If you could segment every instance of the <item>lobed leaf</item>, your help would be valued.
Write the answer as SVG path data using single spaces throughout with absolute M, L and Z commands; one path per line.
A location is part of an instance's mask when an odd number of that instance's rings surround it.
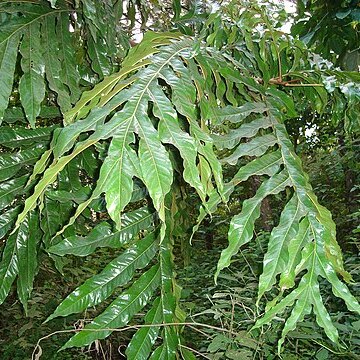
M 229 121 L 233 123 L 240 123 L 247 117 L 253 113 L 264 113 L 268 108 L 266 104 L 261 102 L 248 102 L 240 107 L 228 106 L 218 110 L 217 119 L 222 122 Z
M 289 243 L 295 238 L 298 232 L 300 219 L 307 213 L 303 206 L 299 201 L 295 194 L 286 205 L 281 214 L 279 225 L 272 230 L 268 243 L 268 248 L 263 261 L 263 271 L 260 277 L 259 281 L 258 300 L 262 297 L 265 292 L 271 289 L 276 280 L 276 276 L 280 273 L 283 273 L 288 267 L 289 256 L 288 247 Z
M 0 221 L 0 239 L 3 239 L 5 236 L 12 228 L 20 211 L 21 207 L 20 206 L 16 206 L 10 208 L 6 211 L 1 214 Z
M 162 141 L 163 142 L 172 144 L 178 149 L 183 160 L 184 168 L 183 176 L 185 181 L 195 188 L 201 199 L 205 199 L 206 192 L 200 180 L 196 164 L 197 158 L 197 149 L 194 139 L 180 128 L 176 112 L 173 107 L 170 101 L 158 86 L 154 86 L 148 90 L 150 98 L 154 105 L 154 115 L 158 117 L 160 120 L 158 127 L 159 135 Z
M 248 123 L 242 124 L 239 128 L 232 130 L 226 135 L 221 135 L 213 136 L 216 146 L 221 149 L 225 148 L 230 149 L 234 148 L 243 138 L 250 138 L 256 135 L 260 129 L 267 129 L 273 125 L 271 118 L 267 116 L 268 117 L 262 117 L 254 120 Z
M 270 147 L 274 146 L 277 142 L 276 137 L 272 134 L 267 134 L 262 136 L 256 137 L 248 142 L 240 144 L 231 155 L 221 160 L 224 162 L 226 162 L 231 165 L 235 165 L 240 157 L 249 156 L 260 156 L 264 154 L 268 149 Z
M 215 280 L 216 280 L 221 270 L 230 265 L 231 258 L 239 251 L 240 247 L 248 242 L 252 239 L 254 230 L 254 224 L 256 220 L 260 215 L 260 209 L 261 203 L 265 197 L 271 194 L 276 194 L 284 190 L 288 186 L 290 185 L 290 180 L 287 171 L 282 171 L 281 173 L 277 174 L 270 178 L 261 185 L 253 198 L 244 201 L 242 210 L 240 214 L 234 216 L 231 221 L 228 235 L 229 243 L 228 247 L 222 251 L 217 267 L 217 270 L 215 274 Z

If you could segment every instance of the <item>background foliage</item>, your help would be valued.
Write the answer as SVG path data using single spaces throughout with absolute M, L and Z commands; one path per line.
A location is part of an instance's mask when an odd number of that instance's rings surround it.
M 358 146 L 359 74 L 347 54 L 357 52 L 349 39 L 337 52 L 321 40 L 327 38 L 328 27 L 312 28 L 325 4 L 298 2 L 298 18 L 309 9 L 311 17 L 305 21 L 297 19 L 290 36 L 279 29 L 289 16 L 275 5 L 269 8 L 244 1 L 225 4 L 217 11 L 205 2 L 79 1 L 51 1 L 10 1 L 0 4 L 0 117 L 2 121 L 0 136 L 0 237 L 3 242 L 0 269 L 0 300 L 6 310 L 2 328 L 17 339 L 6 340 L 2 356 L 8 358 L 28 356 L 32 349 L 34 358 L 65 358 L 75 356 L 109 358 L 122 355 L 129 359 L 191 359 L 206 352 L 209 358 L 274 358 L 286 340 L 284 356 L 327 358 L 338 356 L 357 358 L 359 304 L 344 282 L 351 282 L 356 271 L 355 255 L 359 245 Z M 356 5 L 343 3 L 334 15 L 338 22 L 350 16 L 357 31 Z M 66 342 L 61 331 L 53 344 L 46 338 L 34 348 L 41 335 L 73 327 L 78 331 Z M 142 41 L 136 45 L 130 38 L 137 32 L 146 32 Z M 20 325 L 16 337 L 13 333 L 12 315 Z M 351 41 L 350 29 L 340 26 L 337 36 L 344 30 Z M 352 315 L 338 313 L 345 305 Z M 344 266 L 341 246 L 348 255 Z M 343 67 L 346 71 L 336 68 L 329 60 Z M 337 243 L 335 221 L 340 235 Z M 335 7 L 325 7 L 333 15 Z

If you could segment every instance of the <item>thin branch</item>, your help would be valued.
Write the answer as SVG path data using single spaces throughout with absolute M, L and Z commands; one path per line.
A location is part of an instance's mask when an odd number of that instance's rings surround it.
M 147 324 L 137 325 L 132 325 L 117 329 L 115 328 L 88 329 L 84 329 L 80 330 L 81 331 L 100 332 L 105 331 L 118 332 L 122 332 L 133 329 L 146 328 L 151 327 L 155 327 L 176 326 L 203 327 L 219 331 L 227 332 L 228 333 L 237 336 L 238 333 L 228 329 L 201 323 L 195 322 L 187 322 L 177 323 L 172 323 Z M 59 330 L 51 333 L 39 339 L 36 345 L 32 354 L 32 360 L 38 360 L 42 354 L 42 350 L 40 346 L 40 342 L 53 336 L 53 335 L 69 333 L 79 332 L 79 329 L 70 329 L 68 330 Z M 37 349 L 39 351 L 37 354 Z
M 180 347 L 181 347 L 195 353 L 196 354 L 206 359 L 211 360 L 213 360 L 200 352 L 194 349 L 187 346 L 185 346 L 181 344 L 180 343 Z
M 301 84 L 300 79 L 294 79 L 286 81 L 283 80 L 278 77 L 274 78 L 272 78 L 267 82 L 271 85 L 278 85 L 288 87 L 324 87 L 324 85 L 319 83 L 302 83 Z M 253 80 L 256 80 L 259 84 L 263 84 L 264 80 L 260 78 L 256 78 Z
M 190 326 L 188 327 L 197 332 L 198 332 L 204 336 L 208 339 L 212 338 L 213 337 L 203 331 L 191 325 L 187 325 Z

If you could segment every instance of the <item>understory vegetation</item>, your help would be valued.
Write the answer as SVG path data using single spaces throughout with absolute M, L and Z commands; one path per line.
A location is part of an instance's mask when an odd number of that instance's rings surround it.
M 358 253 L 360 249 L 360 96 L 359 3 L 355 1 L 238 1 L 42 0 L 13 0 L 0 3 L 0 359 L 134 359 L 235 359 L 360 359 L 360 286 Z

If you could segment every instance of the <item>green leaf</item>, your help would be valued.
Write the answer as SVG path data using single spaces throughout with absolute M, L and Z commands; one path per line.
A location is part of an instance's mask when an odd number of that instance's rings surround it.
M 85 91 L 78 102 L 65 116 L 65 124 L 73 123 L 75 118 L 82 118 L 88 114 L 90 110 L 94 108 L 98 105 L 101 107 L 105 104 L 123 89 L 134 81 L 135 78 L 124 80 L 123 79 L 126 75 L 136 70 L 149 64 L 150 62 L 148 58 L 159 51 L 159 46 L 169 44 L 175 39 L 179 37 L 179 35 L 175 33 L 156 33 L 149 31 L 145 33 L 145 35 L 141 43 L 130 49 L 127 57 L 123 60 L 121 70 L 117 73 L 112 74 L 96 85 L 94 87 L 91 91 Z
M 55 180 L 57 176 L 74 157 L 80 152 L 84 150 L 83 146 L 76 149 L 76 151 L 66 157 L 62 157 L 59 161 L 54 162 L 49 166 L 48 166 L 43 175 L 43 176 L 36 186 L 35 186 L 33 194 L 25 200 L 24 208 L 21 213 L 20 213 L 16 222 L 16 226 L 17 228 L 26 216 L 28 212 L 32 210 L 36 207 L 38 199 L 42 196 L 44 192 L 48 185 L 52 184 Z M 85 144 L 85 149 L 94 143 Z M 47 156 L 50 154 L 46 154 Z M 46 159 L 41 160 L 47 160 Z M 1 164 L 1 158 L 0 161 Z
M 316 320 L 319 325 L 324 329 L 326 334 L 330 340 L 337 344 L 338 340 L 338 332 L 336 328 L 333 324 L 331 320 L 330 316 L 324 305 L 320 292 L 319 284 L 317 283 L 312 285 L 311 289 L 312 291 L 312 295 L 313 309 L 316 316 Z
M 149 119 L 144 116 L 138 118 L 137 126 L 138 126 L 140 138 L 139 149 L 139 158 L 142 171 L 143 180 L 148 190 L 153 202 L 155 208 L 158 212 L 160 219 L 165 223 L 165 208 L 164 203 L 166 194 L 170 191 L 170 187 L 173 180 L 173 174 L 171 162 L 165 149 L 159 140 L 157 132 L 153 127 Z
M 121 229 L 122 225 L 121 220 L 121 212 L 130 201 L 131 199 L 133 188 L 133 176 L 138 175 L 134 170 L 131 164 L 130 153 L 132 150 L 129 143 L 133 141 L 134 136 L 133 136 L 131 123 L 124 123 L 123 129 L 117 137 L 113 138 L 109 147 L 108 154 L 101 168 L 98 184 L 102 184 L 102 188 L 106 189 L 105 196 L 108 211 L 113 221 L 115 221 L 117 228 Z
M 242 210 L 240 214 L 234 216 L 231 221 L 228 236 L 229 242 L 229 246 L 222 251 L 217 267 L 215 275 L 216 280 L 221 270 L 230 265 L 231 257 L 235 255 L 239 251 L 240 247 L 250 241 L 253 237 L 254 225 L 255 221 L 260 215 L 260 208 L 262 200 L 267 196 L 271 194 L 276 194 L 282 191 L 291 184 L 288 173 L 284 171 L 272 177 L 263 183 L 258 190 L 253 198 L 244 201 Z
M 5 110 L 4 121 L 9 124 L 12 124 L 17 122 L 22 123 L 27 123 L 26 116 L 24 112 L 23 108 L 17 107 L 12 107 Z M 61 117 L 61 113 L 58 108 L 59 107 L 53 106 L 42 106 L 41 108 L 39 117 L 46 119 L 55 119 Z
M 107 247 L 118 248 L 127 243 L 143 229 L 149 229 L 153 221 L 154 215 L 146 208 L 143 208 L 130 212 L 122 214 L 121 219 L 122 226 L 121 230 L 114 233 L 110 224 L 106 222 L 99 223 L 86 237 L 73 236 L 65 239 L 46 250 L 47 251 L 60 256 L 68 254 L 80 256 L 86 256 L 92 253 L 99 247 Z
M 268 98 L 272 100 L 271 103 L 274 107 L 278 108 L 282 113 L 286 113 L 287 117 L 289 118 L 293 118 L 298 116 L 298 114 L 295 108 L 294 102 L 292 97 L 291 97 L 283 91 L 273 88 L 269 88 L 266 92 L 267 95 L 271 95 L 272 96 Z
M 32 195 L 26 199 L 24 208 L 17 221 L 16 226 L 18 226 L 29 211 L 35 208 L 37 200 L 41 196 L 48 185 L 55 181 L 57 174 L 63 170 L 66 165 L 80 153 L 96 143 L 101 139 L 119 136 L 123 133 L 124 124 L 130 129 L 136 125 L 136 129 L 141 138 L 139 152 L 140 166 L 147 168 L 142 180 L 149 186 L 148 190 L 155 206 L 159 213 L 159 217 L 164 221 L 163 214 L 164 210 L 163 199 L 172 182 L 172 175 L 171 164 L 166 151 L 159 141 L 157 133 L 147 116 L 146 112 L 147 90 L 155 79 L 159 76 L 161 69 L 189 46 L 189 41 L 185 40 L 173 44 L 157 58 L 154 58 L 154 65 L 147 68 L 143 71 L 141 78 L 129 91 L 123 91 L 104 108 L 94 110 L 91 121 L 87 123 L 86 119 L 75 123 L 71 126 L 64 128 L 60 133 L 55 135 L 54 154 L 56 159 L 45 171 L 43 177 L 36 186 Z M 108 113 L 119 105 L 119 98 L 121 103 L 127 100 L 127 95 L 131 95 L 131 100 L 127 102 L 121 112 L 116 113 L 114 117 L 96 131 L 86 140 L 77 144 L 71 154 L 58 158 L 67 150 L 70 149 L 76 138 L 82 131 L 93 130 L 98 121 L 103 121 Z M 97 187 L 96 192 L 99 193 L 103 192 L 102 185 L 105 179 L 101 179 L 101 185 Z M 220 178 L 221 169 L 219 164 L 216 174 L 217 182 Z M 161 157 L 162 163 L 154 154 L 155 149 Z M 148 168 L 150 164 L 154 168 Z
M 303 218 L 299 225 L 299 229 L 297 234 L 289 243 L 287 247 L 289 256 L 287 263 L 284 270 L 281 275 L 279 283 L 280 288 L 283 290 L 291 288 L 295 285 L 295 278 L 296 274 L 295 270 L 301 259 L 301 252 L 308 242 L 312 240 L 310 232 L 311 232 L 311 229 L 309 221 L 307 217 Z
M 270 308 L 265 312 L 264 316 L 257 320 L 253 328 L 258 328 L 266 324 L 270 323 L 273 318 L 278 314 L 282 314 L 287 307 L 293 305 L 297 298 L 301 296 L 307 290 L 309 281 L 309 276 L 308 274 L 302 278 L 297 288 L 294 290 L 279 302 Z
M 74 55 L 74 46 L 73 39 L 70 34 L 69 21 L 69 16 L 66 12 L 61 12 L 57 19 L 57 36 L 60 40 L 60 50 L 61 62 L 60 77 L 65 85 L 69 88 L 70 94 L 71 103 L 75 103 L 79 99 L 80 95 L 79 83 L 80 79 L 80 75 L 77 69 L 76 57 Z
M 23 305 L 26 313 L 27 311 L 27 303 L 33 288 L 33 284 L 37 269 L 37 250 L 38 244 L 41 238 L 41 231 L 38 224 L 39 219 L 37 213 L 28 214 L 28 219 L 22 225 L 27 228 L 22 233 L 19 228 L 19 234 L 16 243 L 16 253 L 18 261 L 18 275 L 17 288 L 19 299 Z
M 7 108 L 13 85 L 13 81 L 16 62 L 17 52 L 19 44 L 20 36 L 16 35 L 9 38 L 0 44 L 0 103 L 0 125 L 4 117 L 4 113 L 6 108 Z
M 126 350 L 126 355 L 128 360 L 147 359 L 151 353 L 151 349 L 155 342 L 158 337 L 159 331 L 159 327 L 152 327 L 144 327 L 139 329 L 132 338 Z M 146 324 L 160 324 L 162 319 L 162 309 L 159 296 L 153 303 L 152 307 L 146 314 L 144 319 Z
M 0 144 L 5 147 L 12 148 L 18 148 L 24 146 L 28 146 L 36 144 L 40 142 L 49 143 L 52 133 L 57 126 L 55 125 L 46 127 L 33 129 L 29 129 L 22 127 L 18 127 L 2 126 L 0 136 Z
M 44 196 L 40 217 L 40 227 L 44 234 L 42 239 L 46 247 L 50 247 L 52 237 L 67 219 L 69 213 L 72 209 L 72 203 L 61 204 L 56 201 L 52 200 L 46 196 Z
M 318 286 L 318 284 L 312 281 L 311 273 L 310 273 L 302 279 L 306 280 L 306 287 L 302 293 L 298 297 L 295 306 L 294 306 L 290 315 L 287 319 L 284 326 L 281 337 L 278 343 L 278 351 L 280 352 L 281 347 L 284 341 L 285 337 L 288 333 L 296 328 L 296 323 L 303 321 L 305 316 L 311 313 L 312 306 L 311 305 L 311 295 L 309 291 L 310 286 Z M 303 288 L 299 284 L 299 289 Z
M 236 185 L 247 180 L 250 176 L 259 175 L 266 175 L 271 176 L 275 175 L 278 171 L 282 163 L 282 159 L 280 151 L 274 151 L 276 152 L 271 152 L 255 159 L 240 168 L 231 181 L 231 185 L 232 184 Z
M 184 173 L 183 171 L 184 180 L 196 189 L 201 199 L 204 200 L 206 195 L 205 190 L 200 180 L 196 163 L 197 159 L 197 149 L 194 139 L 180 128 L 176 112 L 173 107 L 170 101 L 159 87 L 155 86 L 148 90 L 150 98 L 154 105 L 154 115 L 158 117 L 160 121 L 158 128 L 160 139 L 161 137 L 162 142 L 169 143 L 175 146 L 180 152 L 184 165 Z
M 112 333 L 112 329 L 116 329 L 126 325 L 137 312 L 143 308 L 150 299 L 156 289 L 159 285 L 160 279 L 160 269 L 158 265 L 153 265 L 148 271 L 141 275 L 139 279 L 133 283 L 131 287 L 120 295 L 116 300 L 112 302 L 106 310 L 96 318 L 80 332 L 71 338 L 61 349 L 64 349 L 75 346 L 81 347 L 90 344 L 97 339 L 103 339 Z
M 100 38 L 96 43 L 91 37 L 88 42 L 88 53 L 92 61 L 92 67 L 102 80 L 105 76 L 110 75 L 111 70 L 111 63 L 110 59 L 107 55 L 106 51 L 106 47 L 102 44 Z
M 162 315 L 162 319 L 161 323 L 172 323 L 176 321 L 175 315 L 176 307 L 176 300 L 174 292 L 174 271 L 171 236 L 171 218 L 167 217 L 168 223 L 165 231 L 166 233 L 164 238 L 160 245 L 159 254 L 159 259 L 161 272 L 160 291 L 160 303 Z M 178 340 L 177 329 L 173 326 L 167 326 L 162 329 L 162 336 L 163 342 L 151 355 L 150 359 L 175 359 L 178 345 Z M 168 216 L 174 212 L 167 210 L 167 211 Z
M 221 160 L 224 162 L 226 162 L 231 165 L 235 165 L 240 157 L 247 156 L 260 156 L 264 154 L 268 149 L 270 147 L 274 146 L 277 142 L 276 137 L 272 134 L 266 134 L 268 135 L 259 136 L 248 142 L 240 144 L 231 155 Z
M 4 237 L 10 230 L 13 226 L 19 213 L 20 213 L 21 206 L 17 206 L 11 208 L 5 212 L 1 214 L 0 219 L 0 239 L 4 238 Z
M 251 103 L 249 102 L 239 107 L 228 106 L 224 108 L 218 110 L 217 119 L 222 122 L 229 121 L 233 123 L 239 123 L 241 122 L 252 113 L 264 113 L 268 108 L 266 104 L 260 102 L 256 103 Z
M 96 126 L 102 124 L 110 111 L 109 106 L 105 106 L 102 108 L 96 108 L 91 111 L 86 119 L 74 123 L 56 131 L 54 137 L 52 146 L 54 155 L 56 159 L 63 155 L 67 151 L 71 149 L 78 136 L 83 132 L 94 130 Z
M 19 228 L 17 232 L 9 236 L 6 241 L 1 260 L 0 265 L 0 305 L 4 302 L 18 273 L 18 257 L 16 251 L 17 243 L 18 239 L 23 236 L 24 228 L 26 228 L 27 224 L 25 224 Z
M 7 10 L 5 12 L 9 11 L 11 13 L 16 14 L 16 16 L 11 16 L 5 21 L 1 23 L 0 40 L 0 46 L 1 46 L 12 38 L 20 35 L 24 32 L 22 31 L 34 23 L 38 23 L 37 19 L 38 20 L 48 15 L 52 12 L 50 8 L 45 4 L 41 4 L 41 6 L 34 6 L 30 5 L 30 9 L 27 4 L 22 4 L 20 9 L 18 4 L 14 4 L 12 5 L 7 2 L 0 3 L 0 5 L 5 7 L 5 9 L 1 9 L 2 11 Z M 19 11 L 23 16 L 18 16 Z
M 193 352 L 187 349 L 182 347 L 180 350 L 181 350 L 181 354 L 184 360 L 196 360 L 196 357 Z
M 27 181 L 28 176 L 24 174 L 24 176 L 17 178 L 12 179 L 1 183 L 0 186 L 0 210 L 4 209 L 5 207 L 10 206 L 12 202 L 15 198 L 18 195 L 23 193 L 25 185 Z
M 0 166 L 1 170 L 0 175 L 0 181 L 6 180 L 12 177 L 17 174 L 19 170 L 27 165 L 34 163 L 39 159 L 41 155 L 44 151 L 44 146 L 38 146 L 37 147 L 21 150 L 16 153 L 6 153 L 0 156 Z
M 349 310 L 356 312 L 360 315 L 360 307 L 359 303 L 355 297 L 351 294 L 348 288 L 345 284 L 340 281 L 336 273 L 332 267 L 327 266 L 328 260 L 324 254 L 318 254 L 317 256 L 321 270 L 321 275 L 328 280 L 331 284 L 334 295 L 344 300 Z
M 343 261 L 340 248 L 336 240 L 336 227 L 331 217 L 331 213 L 325 208 L 319 204 L 317 198 L 313 192 L 307 175 L 302 168 L 301 160 L 294 152 L 291 142 L 287 134 L 286 127 L 282 124 L 276 124 L 275 129 L 285 166 L 288 170 L 294 186 L 297 190 L 297 195 L 299 199 L 304 205 L 306 209 L 317 216 L 320 223 L 324 230 L 322 235 L 325 241 L 325 248 L 327 256 L 336 270 L 338 272 L 343 276 L 346 281 L 350 281 L 351 277 L 344 269 L 343 265 Z
M 59 40 L 59 30 L 56 25 L 58 20 L 58 16 L 54 16 L 50 17 L 47 17 L 42 24 L 41 42 L 44 52 L 46 78 L 48 82 L 50 89 L 57 94 L 57 101 L 63 113 L 71 108 L 71 101 L 69 92 L 63 78 L 60 75 L 63 67 L 61 52 L 58 50 L 63 46 Z
M 40 105 L 45 96 L 45 85 L 43 77 L 44 65 L 44 61 L 42 55 L 42 47 L 40 41 L 40 23 L 32 23 L 25 31 L 20 47 L 20 52 L 22 56 L 21 66 L 24 73 L 19 82 L 19 90 L 21 102 L 27 117 L 32 127 L 35 127 L 36 118 L 40 113 Z
M 299 201 L 295 194 L 290 201 L 286 205 L 281 214 L 279 225 L 272 230 L 268 244 L 268 249 L 264 257 L 263 266 L 263 271 L 260 277 L 259 281 L 258 300 L 262 297 L 265 292 L 271 289 L 276 280 L 276 276 L 280 273 L 284 272 L 289 265 L 288 263 L 289 259 L 288 246 L 290 242 L 294 240 L 298 231 L 300 219 L 305 215 L 305 212 L 303 206 Z
M 251 122 L 242 124 L 239 128 L 230 131 L 228 134 L 220 136 L 218 135 L 213 137 L 215 141 L 216 146 L 221 149 L 225 148 L 230 149 L 234 147 L 239 143 L 242 138 L 250 138 L 256 135 L 259 129 L 265 129 L 273 125 L 270 117 L 262 117 Z
M 102 272 L 85 281 L 85 283 L 71 293 L 57 308 L 53 314 L 48 317 L 47 321 L 59 316 L 66 316 L 73 313 L 81 312 L 87 308 L 98 304 L 110 296 L 116 287 L 124 285 L 131 280 L 136 269 L 144 268 L 154 256 L 157 249 L 156 238 L 152 232 L 143 239 L 137 241 L 136 243 L 107 265 Z

